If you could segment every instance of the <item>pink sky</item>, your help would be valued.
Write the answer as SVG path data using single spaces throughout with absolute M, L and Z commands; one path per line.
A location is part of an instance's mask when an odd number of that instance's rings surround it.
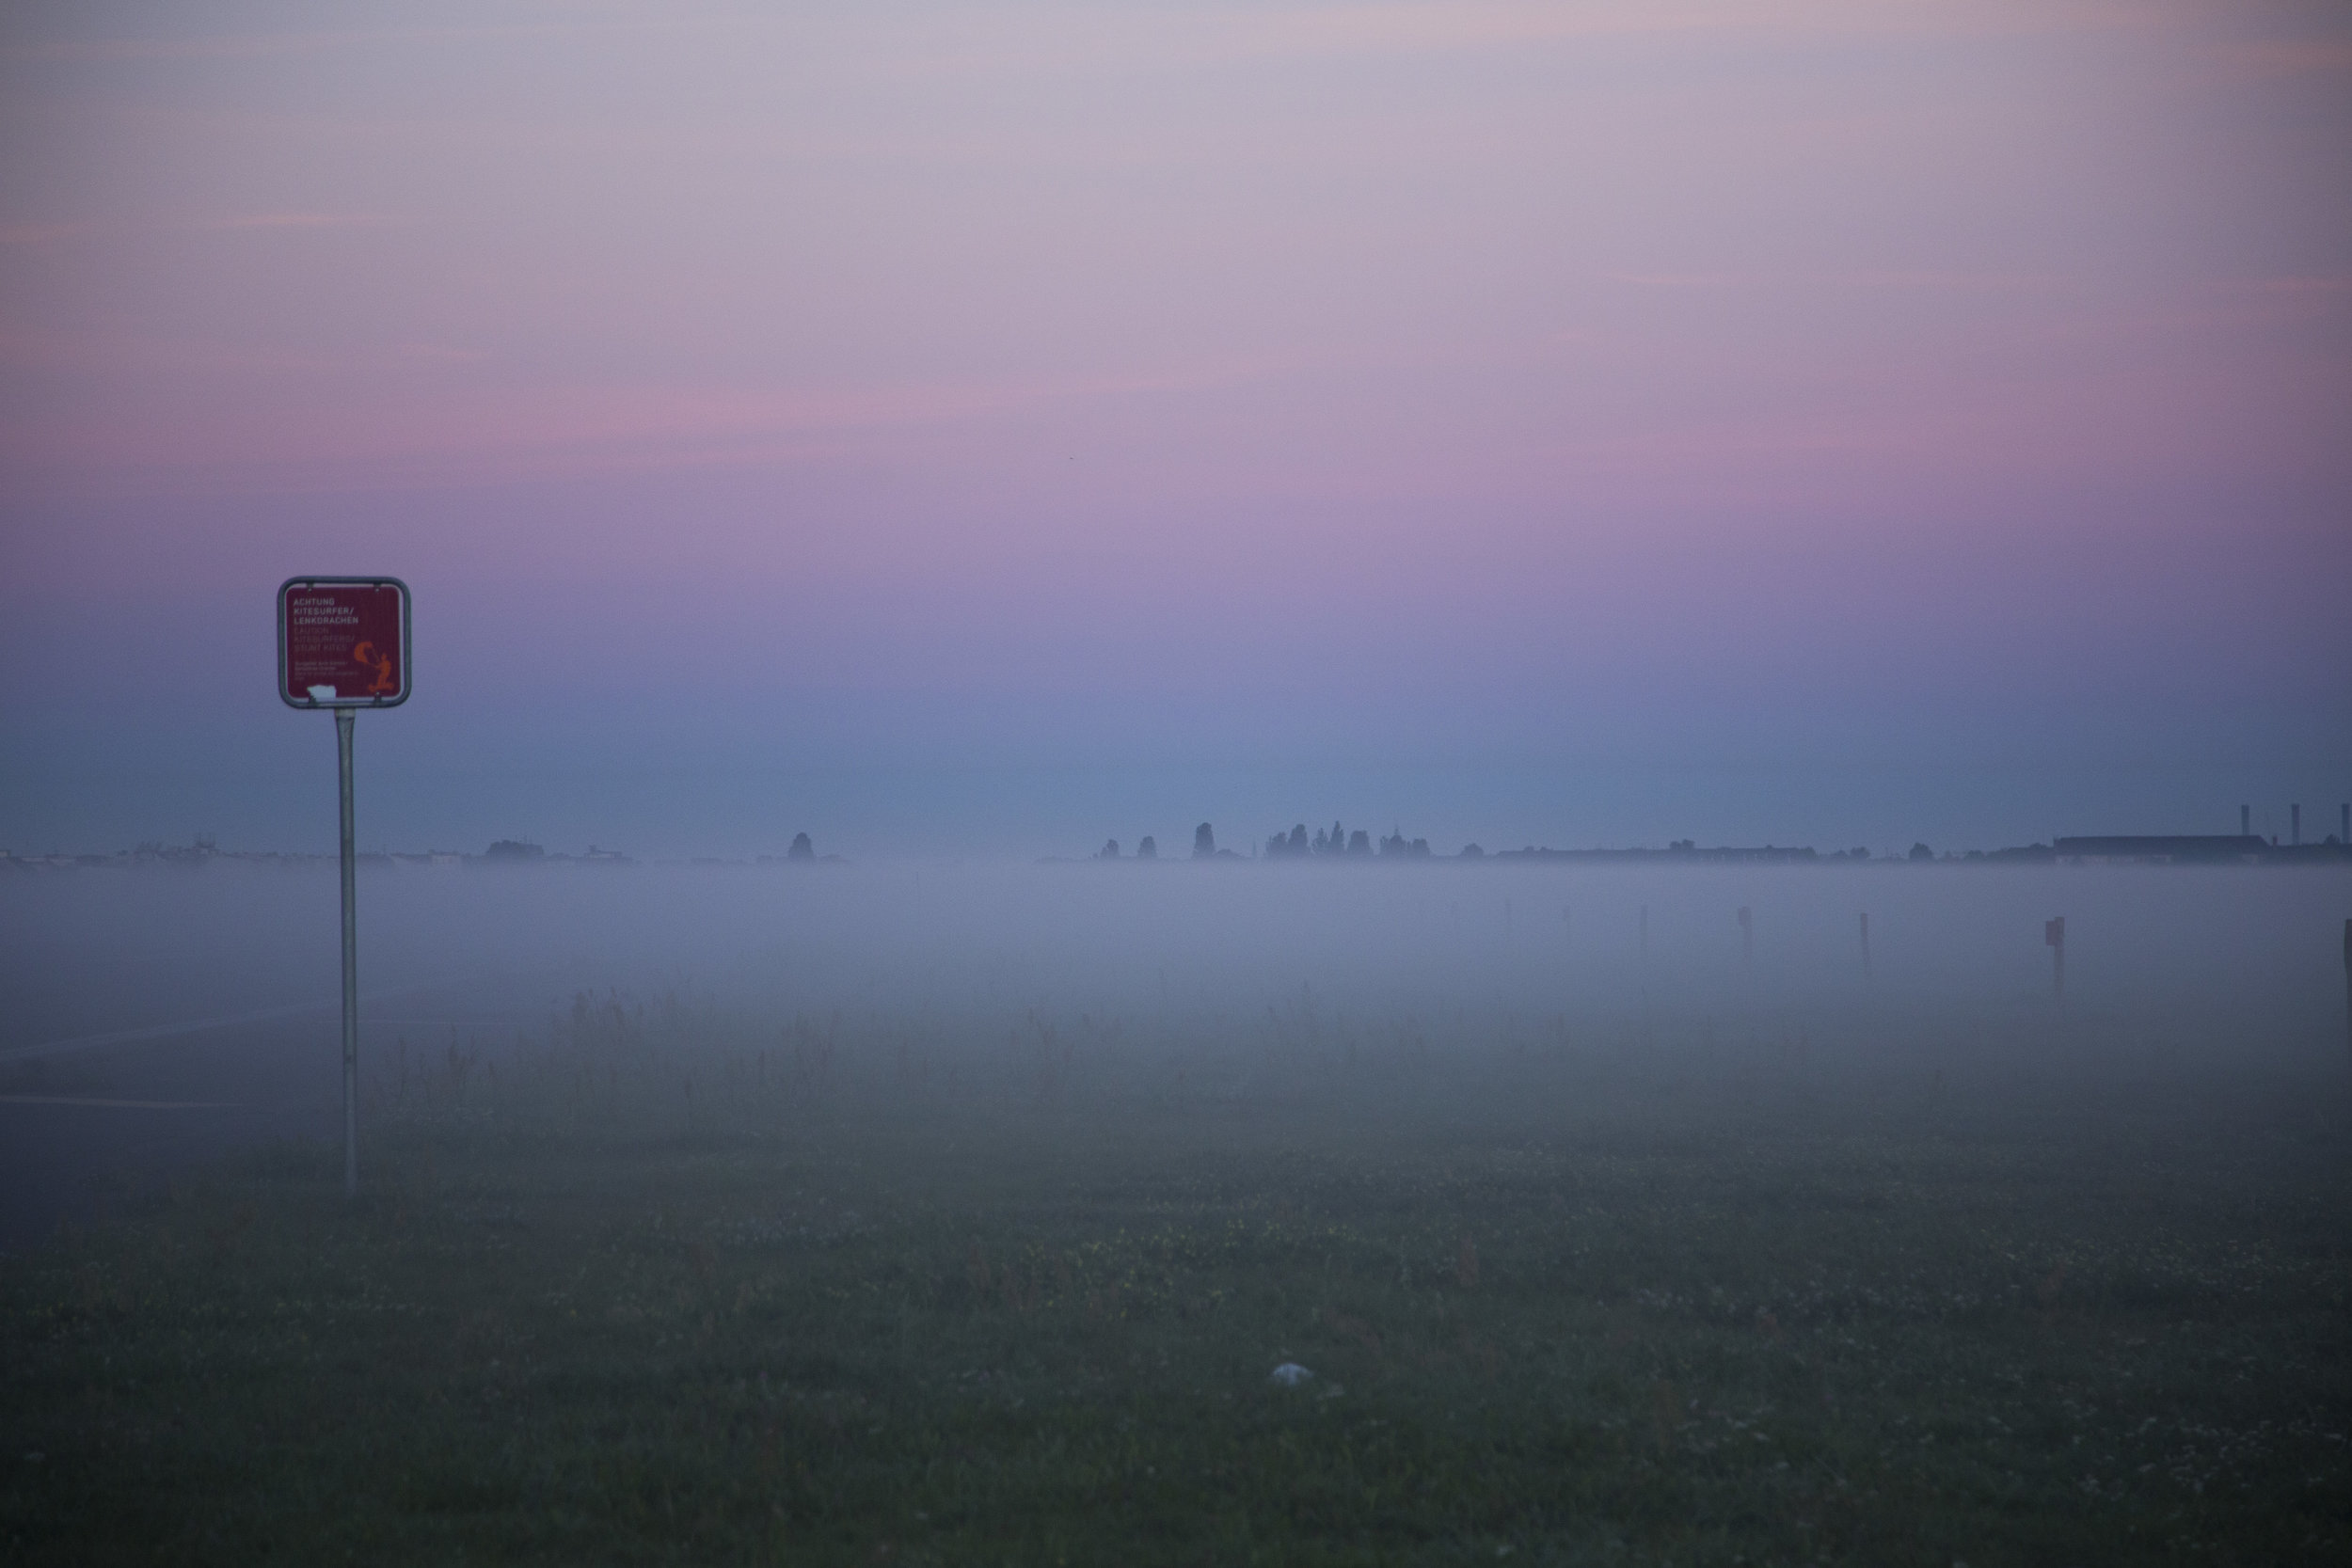
M 946 703 L 1067 733 L 1105 705 L 1178 705 L 1187 746 L 1308 768 L 1542 731 L 1530 755 L 1662 767 L 1707 750 L 1661 713 L 1836 739 L 1837 765 L 1902 759 L 1922 723 L 1947 720 L 1962 752 L 2162 768 L 2233 754 L 2323 791 L 2352 768 L 2351 640 L 2336 602 L 2352 562 L 2352 24 L 2333 6 L 2058 4 L 882 5 L 816 8 L 539 5 L 33 7 L 0 22 L 0 496 L 11 702 L 85 706 L 107 660 L 137 668 L 158 604 L 214 647 L 291 571 L 395 571 L 418 581 L 421 636 L 475 663 L 420 667 L 420 697 L 487 724 L 493 689 L 591 609 L 615 689 L 723 730 L 735 703 L 904 702 L 839 744 L 890 756 Z M 2084 757 L 2064 710 L 2131 711 L 2131 744 Z M 56 781 L 0 794 L 0 826 L 63 820 Z M 1101 736 L 1101 758 L 1150 766 L 1142 721 Z M 2239 712 L 2250 686 L 2278 712 L 2250 733 Z

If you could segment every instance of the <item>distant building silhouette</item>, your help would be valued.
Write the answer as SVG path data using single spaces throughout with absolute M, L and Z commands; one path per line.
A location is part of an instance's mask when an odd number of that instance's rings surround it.
M 2076 864 L 2117 863 L 2169 863 L 2188 862 L 2226 863 L 2251 862 L 2291 858 L 2277 855 L 2274 847 L 2254 835 L 2141 835 L 2134 836 L 2078 836 L 2055 838 L 2051 847 L 2052 857 L 2062 863 Z
M 1197 859 L 1214 858 L 1216 852 L 1215 838 L 1211 823 L 1203 822 L 1197 827 L 1193 842 L 1192 858 Z

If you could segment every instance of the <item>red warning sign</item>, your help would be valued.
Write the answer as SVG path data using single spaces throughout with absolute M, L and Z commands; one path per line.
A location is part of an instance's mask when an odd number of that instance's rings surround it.
M 391 706 L 405 701 L 409 689 L 409 594 L 405 582 L 390 578 L 297 578 L 283 583 L 278 594 L 279 695 L 294 707 Z

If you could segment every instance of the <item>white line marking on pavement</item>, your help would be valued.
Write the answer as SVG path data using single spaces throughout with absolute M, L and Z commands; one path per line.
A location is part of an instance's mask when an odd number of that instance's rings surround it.
M 40 1104 L 148 1109 L 189 1109 L 239 1108 L 240 1102 L 138 1101 L 80 1097 L 22 1094 L 0 1094 L 0 1104 Z
M 290 1006 L 200 1021 L 157 1025 L 0 1050 L 0 1063 L 44 1058 L 99 1047 L 208 1031 L 235 1025 L 340 1008 L 339 1000 Z M 361 997 L 362 1004 L 408 995 L 427 988 L 418 985 Z

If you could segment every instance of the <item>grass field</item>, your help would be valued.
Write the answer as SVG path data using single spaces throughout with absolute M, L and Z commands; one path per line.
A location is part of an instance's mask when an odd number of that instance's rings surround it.
M 1113 1019 L 1029 1015 L 962 1049 L 880 1021 L 755 1020 L 678 1003 L 590 998 L 495 1054 L 459 1039 L 402 1046 L 370 1081 L 367 1195 L 343 1201 L 337 1150 L 284 1145 L 215 1170 L 0 1269 L 0 1539 L 13 1561 L 1572 1562 L 2341 1562 L 2352 1549 L 2352 1149 L 2341 1085 L 2118 1069 L 2039 1037 L 1998 1063 L 1891 1047 L 1878 1029 L 1730 1037 L 1698 1017 L 1527 1027 L 1507 1047 L 1405 1019 L 1338 1030 L 1306 993 L 1213 1049 L 1147 1047 Z

